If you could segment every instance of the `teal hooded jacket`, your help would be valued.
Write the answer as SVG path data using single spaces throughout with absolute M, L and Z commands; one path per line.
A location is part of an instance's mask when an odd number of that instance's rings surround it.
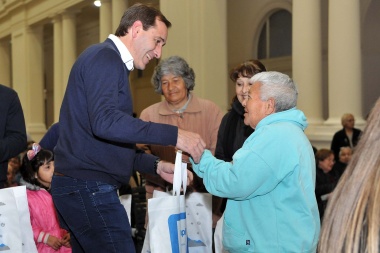
M 211 194 L 229 199 L 224 213 L 223 232 L 223 247 L 230 252 L 294 252 L 298 253 L 307 252 L 316 252 L 320 229 L 320 223 L 315 193 L 315 160 L 312 147 L 304 132 L 307 126 L 306 118 L 302 111 L 295 108 L 281 112 L 272 114 L 260 121 L 255 130 L 244 143 L 243 147 L 234 154 L 232 162 L 226 162 L 217 159 L 206 149 L 197 165 L 192 160 L 194 172 L 203 178 L 204 185 Z

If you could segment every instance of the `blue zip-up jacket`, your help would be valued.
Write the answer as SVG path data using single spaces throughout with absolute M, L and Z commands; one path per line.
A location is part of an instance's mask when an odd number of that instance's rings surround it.
M 194 171 L 202 178 L 207 190 L 213 195 L 228 198 L 224 215 L 223 236 L 223 246 L 230 252 L 294 252 L 299 253 L 316 251 L 320 228 L 320 223 L 317 204 L 315 196 L 315 161 L 312 146 L 303 131 L 307 126 L 306 118 L 301 110 L 293 109 L 269 115 L 260 121 L 255 130 L 248 138 L 241 149 L 234 154 L 232 163 L 222 161 L 215 158 L 206 149 L 199 164 L 193 164 Z
M 91 46 L 80 55 L 72 68 L 61 108 L 59 122 L 59 138 L 55 151 L 55 171 L 74 178 L 100 181 L 115 185 L 128 184 L 133 169 L 148 173 L 154 173 L 154 164 L 157 157 L 140 152 L 135 150 L 135 143 L 142 143 L 168 145 L 176 145 L 178 133 L 178 128 L 174 126 L 143 121 L 133 117 L 133 107 L 129 81 L 129 71 L 123 61 L 117 48 L 111 39 L 106 39 L 105 42 Z

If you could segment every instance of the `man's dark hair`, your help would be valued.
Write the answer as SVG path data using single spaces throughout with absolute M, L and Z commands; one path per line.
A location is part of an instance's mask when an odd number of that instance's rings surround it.
M 148 30 L 150 27 L 155 26 L 156 19 L 160 20 L 165 24 L 167 28 L 171 28 L 171 23 L 166 18 L 159 10 L 153 7 L 141 4 L 142 3 L 137 3 L 132 6 L 126 10 L 122 17 L 119 25 L 116 30 L 115 35 L 119 37 L 123 36 L 128 33 L 128 29 L 132 26 L 135 21 L 139 20 L 142 22 L 144 30 Z

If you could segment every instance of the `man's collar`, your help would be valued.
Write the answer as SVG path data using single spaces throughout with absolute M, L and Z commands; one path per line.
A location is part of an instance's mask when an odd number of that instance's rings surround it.
M 127 48 L 119 38 L 113 34 L 111 34 L 107 37 L 110 39 L 114 42 L 121 55 L 121 58 L 125 64 L 128 69 L 128 70 L 132 71 L 134 68 L 133 60 L 134 60 L 132 56 Z

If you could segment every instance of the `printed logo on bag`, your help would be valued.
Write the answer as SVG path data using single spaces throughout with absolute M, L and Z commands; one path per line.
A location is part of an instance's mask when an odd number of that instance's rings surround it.
M 185 251 L 179 249 L 187 249 L 187 243 L 186 222 L 186 214 L 184 211 L 183 213 L 175 214 L 170 215 L 168 219 L 168 224 L 169 228 L 170 238 L 172 248 L 172 252 L 175 253 L 183 252 Z
M 2 243 L 0 245 L 0 251 L 10 250 L 10 248 L 6 245 Z

